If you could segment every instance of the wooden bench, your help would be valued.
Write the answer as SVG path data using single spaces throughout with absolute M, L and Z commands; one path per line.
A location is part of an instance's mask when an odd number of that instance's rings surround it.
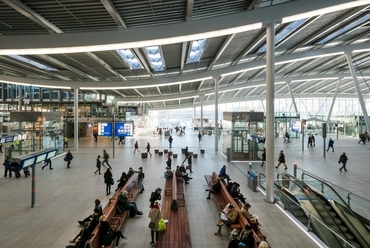
M 226 182 L 222 179 L 221 180 L 221 188 L 220 193 L 214 193 L 212 194 L 218 209 L 221 212 L 228 203 L 232 204 L 237 210 L 239 214 L 238 213 L 238 218 L 236 222 L 235 223 L 230 225 L 226 225 L 227 228 L 229 233 L 235 228 L 239 230 L 240 231 L 245 225 L 249 224 L 247 220 L 244 216 L 240 211 L 241 209 L 239 201 L 236 201 L 230 194 L 227 190 L 226 186 Z M 211 186 L 216 182 L 219 177 L 218 177 L 217 173 L 213 172 L 212 175 L 205 175 L 205 178 L 209 187 L 213 187 Z M 267 239 L 266 238 L 259 230 L 257 232 L 253 231 L 253 235 L 255 240 L 255 244 L 257 244 L 263 240 Z
M 129 179 L 123 187 L 116 191 L 116 193 L 110 198 L 108 203 L 103 210 L 103 214 L 107 216 L 107 220 L 110 224 L 115 230 L 119 230 L 122 228 L 124 221 L 129 214 L 129 210 L 127 209 L 124 210 L 123 213 L 118 213 L 117 210 L 118 198 L 122 191 L 127 191 L 129 199 L 132 201 L 134 200 L 136 196 L 138 191 L 137 179 L 138 175 L 135 172 Z M 86 242 L 85 248 L 96 248 L 100 247 L 100 235 L 99 231 L 100 225 L 99 223 L 93 232 L 93 237 Z M 105 248 L 114 247 L 115 241 L 113 239 L 111 245 L 106 245 Z
M 168 219 L 167 228 L 164 232 L 160 234 L 158 240 L 157 247 L 164 248 L 191 248 L 190 231 L 187 212 L 185 202 L 185 189 L 184 182 L 182 178 L 177 178 L 174 171 L 174 177 L 166 179 L 165 194 L 162 200 L 163 204 L 161 214 L 163 219 Z M 177 208 L 172 208 L 175 199 L 177 203 Z

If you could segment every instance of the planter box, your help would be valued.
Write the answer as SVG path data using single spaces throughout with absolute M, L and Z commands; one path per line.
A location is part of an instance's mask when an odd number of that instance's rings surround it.
M 143 158 L 147 158 L 148 157 L 148 153 L 147 152 L 143 152 L 142 154 L 141 152 L 141 157 Z
M 157 154 L 159 151 L 159 149 L 155 149 L 154 152 Z
M 198 154 L 193 154 L 193 158 L 197 158 L 198 156 Z
M 204 151 L 206 150 L 202 149 L 200 150 L 201 154 L 204 154 L 206 152 Z
M 168 153 L 168 149 L 164 149 L 164 152 L 165 154 Z
M 160 157 L 161 156 L 163 155 L 163 151 L 159 151 L 158 153 Z
M 193 153 L 194 152 L 190 152 L 189 150 L 189 155 L 192 155 Z
M 173 158 L 177 158 L 178 154 L 173 154 Z
M 170 156 L 174 153 L 170 151 L 168 153 L 169 157 Z

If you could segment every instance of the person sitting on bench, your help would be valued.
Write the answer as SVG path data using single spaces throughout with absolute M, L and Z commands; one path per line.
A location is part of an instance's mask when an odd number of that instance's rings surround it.
M 252 227 L 247 224 L 242 230 L 240 233 L 239 240 L 239 241 L 245 245 L 245 247 L 249 248 L 253 248 L 255 247 L 254 244 L 255 243 L 254 240 L 252 229 Z M 239 245 L 240 247 L 240 244 Z
M 129 216 L 132 217 L 136 216 L 137 215 L 143 215 L 143 213 L 142 212 L 138 210 L 136 203 L 133 201 L 128 201 L 128 196 L 127 198 L 128 192 L 126 191 L 124 191 L 119 195 L 118 200 L 118 208 L 123 211 L 125 209 L 129 209 Z
M 219 176 L 224 178 L 226 179 L 228 184 L 229 184 L 231 179 L 227 173 L 226 172 L 226 165 L 223 165 L 223 166 L 220 171 L 219 174 Z
M 244 198 L 244 197 L 240 192 L 240 184 L 236 183 L 231 187 L 230 193 L 233 198 L 238 198 L 244 205 L 246 202 L 246 198 Z
M 125 238 L 120 230 L 112 230 L 112 228 L 107 220 L 107 218 L 105 215 L 101 215 L 103 216 L 100 216 L 100 224 L 99 228 L 100 236 L 100 246 L 103 247 L 110 245 L 115 238 L 116 238 L 116 247 L 118 247 L 120 238 Z
M 86 227 L 90 234 L 91 234 L 99 223 L 100 216 L 102 215 L 101 211 L 99 208 L 95 208 L 94 211 L 93 215 L 89 217 L 91 218 L 89 222 L 85 222 L 84 225 L 84 229 L 83 229 L 72 239 L 68 241 L 71 243 L 75 243 L 78 239 L 87 235 L 85 232 L 84 234 Z
M 217 181 L 214 185 L 213 184 L 211 189 L 209 189 L 205 190 L 208 191 L 209 191 L 208 196 L 206 199 L 210 199 L 211 193 L 219 193 L 221 189 L 221 183 L 220 179 L 217 179 Z
M 173 173 L 169 167 L 166 167 L 166 172 L 165 170 L 164 177 L 167 178 L 172 178 L 173 174 Z
M 184 164 L 183 164 L 179 167 L 178 171 L 179 170 L 181 174 L 181 176 L 184 180 L 186 184 L 188 184 L 190 179 L 192 179 L 192 177 L 189 177 L 186 171 Z
M 221 218 L 217 223 L 218 229 L 219 230 L 214 233 L 216 235 L 220 235 L 221 233 L 221 227 L 225 224 L 230 225 L 236 222 L 236 221 L 238 217 L 238 213 L 234 206 L 230 204 L 228 204 L 225 208 L 220 214 Z
M 258 230 L 260 225 L 258 221 L 258 217 L 256 215 L 252 215 L 249 211 L 249 210 L 251 207 L 252 206 L 248 203 L 247 203 L 243 205 L 241 211 L 240 211 L 244 216 L 250 224 L 253 230 Z

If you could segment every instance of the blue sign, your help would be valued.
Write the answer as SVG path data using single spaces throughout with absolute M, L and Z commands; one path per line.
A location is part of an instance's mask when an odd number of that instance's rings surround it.
M 111 122 L 107 123 L 100 123 L 99 121 L 98 126 L 98 135 L 101 136 L 112 136 L 112 124 Z
M 5 137 L 5 143 L 12 142 L 13 142 L 14 136 L 7 136 L 9 137 Z
M 133 134 L 133 122 L 127 122 L 123 123 L 121 122 L 117 122 L 119 123 L 115 123 L 115 136 L 132 136 Z

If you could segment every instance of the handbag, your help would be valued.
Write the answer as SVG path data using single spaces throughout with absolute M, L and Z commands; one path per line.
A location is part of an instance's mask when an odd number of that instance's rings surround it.
M 114 185 L 114 179 L 112 177 L 111 180 L 110 184 L 113 185 Z
M 151 229 L 155 229 L 155 223 L 154 222 L 150 222 L 148 227 Z
M 101 245 L 110 245 L 112 242 L 113 238 L 113 234 L 111 231 L 110 233 L 101 237 Z
M 166 226 L 165 222 L 163 218 L 161 218 L 158 223 L 157 226 L 157 231 L 164 231 L 166 230 Z
M 67 155 L 64 159 L 64 161 L 68 161 Z

